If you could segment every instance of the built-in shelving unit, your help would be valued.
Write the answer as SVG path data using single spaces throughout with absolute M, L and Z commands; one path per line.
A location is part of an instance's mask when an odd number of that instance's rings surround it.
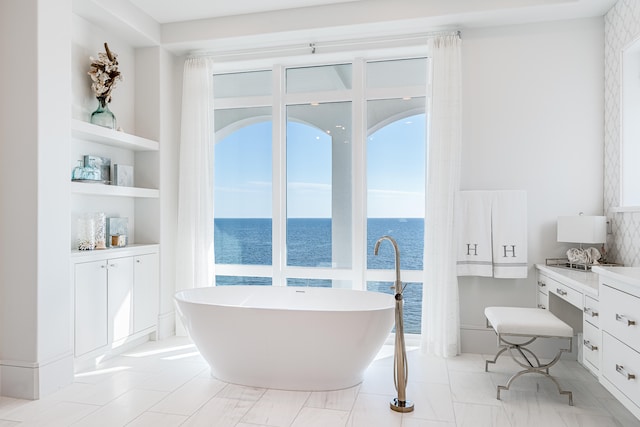
M 171 100 L 180 80 L 174 73 L 183 61 L 161 48 L 160 25 L 150 17 L 143 14 L 130 2 L 106 2 L 99 0 L 72 0 L 71 115 L 69 126 L 68 159 L 68 176 L 70 236 L 69 253 L 74 294 L 74 362 L 77 369 L 107 355 L 123 351 L 140 340 L 169 336 L 174 333 L 175 317 L 173 298 L 173 260 L 177 189 L 173 184 L 178 166 L 179 110 Z M 105 41 L 118 55 L 119 69 L 124 79 L 116 86 L 110 108 L 116 116 L 118 125 L 127 132 L 101 127 L 88 122 L 96 102 L 87 73 L 91 57 L 103 51 Z M 79 251 L 77 241 L 79 219 L 94 212 L 105 213 L 106 218 L 128 218 L 127 247 L 112 247 L 102 250 Z M 72 171 L 87 155 L 109 158 L 112 165 L 133 166 L 133 184 L 129 187 L 71 180 Z M 99 336 L 102 342 L 95 346 L 86 341 Z M 106 341 L 104 323 L 108 321 Z
M 157 151 L 159 148 L 159 142 L 129 134 L 98 126 L 72 118 L 71 125 L 72 136 L 79 139 L 93 141 L 105 145 L 136 151 Z
M 159 191 L 156 189 L 152 189 L 132 187 L 127 187 L 108 185 L 97 183 L 71 182 L 71 189 L 72 193 L 89 195 L 112 196 L 146 198 L 155 198 L 159 197 Z

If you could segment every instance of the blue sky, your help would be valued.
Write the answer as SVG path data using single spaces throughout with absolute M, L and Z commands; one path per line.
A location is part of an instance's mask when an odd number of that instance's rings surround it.
M 368 216 L 384 218 L 424 217 L 424 183 L 425 135 L 424 114 L 402 119 L 388 125 L 371 135 L 367 141 Z M 261 122 L 241 128 L 216 144 L 215 175 L 215 216 L 221 218 L 271 218 L 272 163 L 271 144 L 271 122 Z M 319 129 L 297 123 L 289 123 L 288 128 L 287 167 L 288 217 L 319 218 L 331 216 L 331 137 Z

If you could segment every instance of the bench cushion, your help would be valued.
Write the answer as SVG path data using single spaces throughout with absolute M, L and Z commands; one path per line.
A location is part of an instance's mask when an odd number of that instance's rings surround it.
M 485 315 L 490 324 L 497 333 L 502 334 L 511 334 L 527 336 L 569 337 L 573 337 L 573 328 L 561 320 L 548 310 L 537 308 L 509 307 L 487 307 L 485 310 Z

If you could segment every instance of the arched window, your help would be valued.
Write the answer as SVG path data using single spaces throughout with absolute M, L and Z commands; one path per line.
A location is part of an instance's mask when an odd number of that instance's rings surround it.
M 329 65 L 301 67 L 274 66 L 271 70 L 214 75 L 216 147 L 215 152 L 215 239 L 217 285 L 244 284 L 291 286 L 343 287 L 387 292 L 394 279 L 394 258 L 390 246 L 382 245 L 378 257 L 373 257 L 373 245 L 381 235 L 390 235 L 397 239 L 401 252 L 402 279 L 405 283 L 405 328 L 408 333 L 419 333 L 422 295 L 425 163 L 426 140 L 427 58 L 413 58 L 387 61 L 361 59 Z M 283 82 L 272 89 L 271 83 Z

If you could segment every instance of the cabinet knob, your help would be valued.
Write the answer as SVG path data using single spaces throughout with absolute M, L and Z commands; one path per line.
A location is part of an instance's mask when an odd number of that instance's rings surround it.
M 564 290 L 560 288 L 557 288 L 556 291 L 558 294 L 558 295 L 562 296 L 566 296 L 567 295 L 567 291 Z
M 542 282 L 543 281 L 538 281 L 538 286 L 542 287 L 546 287 L 546 283 Z
M 583 310 L 584 313 L 591 316 L 592 317 L 598 317 L 599 315 L 599 313 L 591 308 L 589 307 L 584 307 Z
M 546 307 L 542 304 L 538 304 L 538 306 L 537 304 L 538 308 L 542 309 L 546 309 Z
M 617 313 L 616 313 L 615 317 L 616 321 L 619 321 L 625 323 L 625 321 L 627 326 L 632 326 L 636 325 L 636 321 L 634 320 L 628 319 L 625 315 L 621 315 Z
M 109 264 L 109 268 L 116 268 L 117 266 L 117 264 Z
M 590 343 L 590 341 L 585 339 L 583 342 L 584 346 L 588 348 L 589 350 L 594 351 L 598 350 L 598 347 Z
M 616 371 L 622 375 L 625 376 L 627 380 L 633 380 L 636 378 L 635 374 L 628 373 L 624 368 L 622 365 L 620 365 L 616 364 Z
M 136 259 L 136 263 L 141 263 L 141 260 L 140 259 Z

